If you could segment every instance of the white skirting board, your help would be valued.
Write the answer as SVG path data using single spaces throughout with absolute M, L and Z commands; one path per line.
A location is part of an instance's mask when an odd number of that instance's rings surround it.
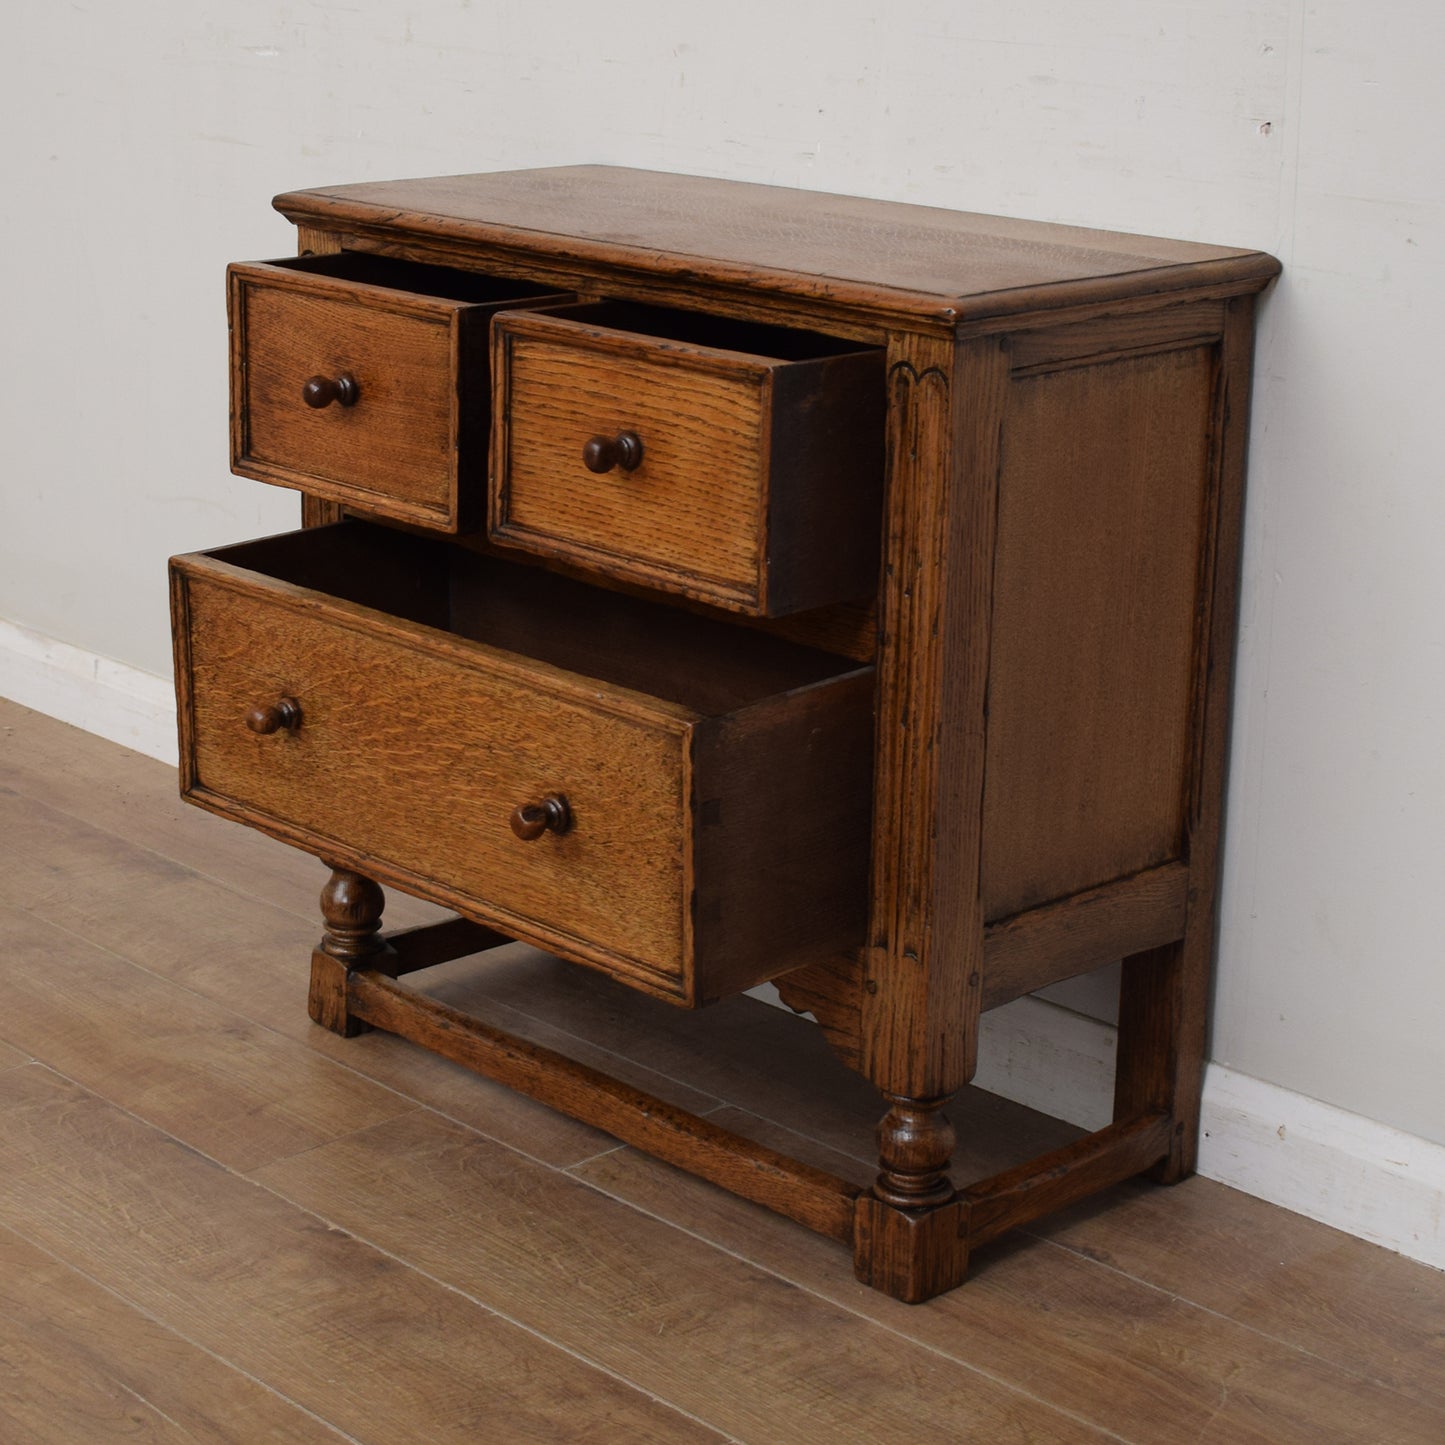
M 1211 1062 L 1204 1078 L 1199 1172 L 1205 1176 L 1440 1269 L 1445 1269 L 1445 1146 Z M 1040 999 L 1024 998 L 985 1016 L 980 1035 L 980 1059 L 976 1085 L 1086 1128 L 1099 1128 L 1110 1118 L 1116 1033 L 1112 1026 Z
M 175 766 L 178 755 L 174 691 L 169 679 L 96 655 L 0 618 L 0 696 Z
M 1445 1147 L 1213 1063 L 1205 1076 L 1200 1172 L 1207 1177 L 1445 1270 Z M 0 695 L 172 765 L 177 759 L 171 682 L 0 620 Z M 1025 998 L 984 1016 L 977 1085 L 1083 1127 L 1098 1128 L 1109 1119 L 1116 1031 L 1109 1025 L 1041 999 Z M 777 1003 L 776 992 L 766 987 L 757 993 Z

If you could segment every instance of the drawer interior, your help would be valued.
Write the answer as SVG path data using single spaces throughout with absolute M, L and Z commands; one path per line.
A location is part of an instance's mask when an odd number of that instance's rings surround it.
M 776 361 L 807 361 L 874 349 L 853 341 L 812 332 L 723 317 L 619 301 L 599 301 L 552 308 L 547 314 L 585 325 L 687 345 L 734 352 Z
M 857 662 L 775 637 L 590 586 L 534 568 L 507 563 L 446 542 L 349 519 L 329 526 L 289 533 L 218 550 L 210 555 L 246 570 L 457 635 L 613 685 L 632 689 L 708 716 L 720 716 L 771 696 L 865 669 Z
M 264 263 L 278 269 L 471 304 L 490 304 L 536 298 L 547 289 L 534 281 L 518 280 L 356 252 L 343 252 L 338 254 L 287 258 Z

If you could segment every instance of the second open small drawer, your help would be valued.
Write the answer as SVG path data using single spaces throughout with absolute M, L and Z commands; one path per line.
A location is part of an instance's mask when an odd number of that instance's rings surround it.
M 619 302 L 598 302 L 537 313 L 504 312 L 492 323 L 493 412 L 489 531 L 496 543 L 568 561 L 598 573 L 702 600 L 741 613 L 771 617 L 865 596 L 876 587 L 884 449 L 884 374 L 882 350 L 820 334 Z

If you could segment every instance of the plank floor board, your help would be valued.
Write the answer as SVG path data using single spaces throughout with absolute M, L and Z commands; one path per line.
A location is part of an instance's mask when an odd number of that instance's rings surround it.
M 130 842 L 43 804 L 0 794 L 0 877 L 4 878 L 3 897 L 68 933 L 97 942 L 138 967 L 179 984 L 407 1097 L 474 1124 L 553 1163 L 568 1164 L 610 1146 L 609 1137 L 380 1033 L 346 1041 L 311 1025 L 305 1010 L 307 959 L 320 928 Z
M 329 875 L 325 865 L 275 840 L 188 805 L 180 798 L 175 771 L 162 763 L 0 698 L 0 786 L 105 828 L 136 844 L 182 860 L 208 876 L 249 891 L 297 914 L 315 933 L 320 890 Z M 447 916 L 443 909 L 398 893 L 389 896 L 387 924 L 399 927 Z
M 509 1440 L 575 1442 L 578 1419 L 596 1420 L 599 1440 L 664 1442 L 719 1440 L 719 1435 L 398 1261 L 196 1154 L 39 1065 L 0 1074 L 0 1208 L 10 1229 L 359 1440 L 379 1442 Z
M 839 1438 L 882 1441 L 918 1438 L 1077 1440 L 1107 1438 L 957 1361 L 913 1348 L 884 1329 L 668 1226 L 444 1120 L 407 1120 L 376 1126 L 255 1174 L 279 1193 L 427 1273 L 442 1273 L 471 1297 L 496 1307 L 606 1368 L 752 1445 L 833 1445 Z M 799 1368 L 798 1345 L 806 1341 L 806 1368 Z
M 1099 1201 L 1034 1225 L 1037 1234 L 1094 1261 L 1125 1272 L 1385 1384 L 1405 1395 L 1445 1411 L 1445 1275 L 1330 1227 L 1287 1212 L 1213 1181 L 1195 1178 L 1185 1188 L 1163 1191 L 1130 1182 Z
M 1134 1183 L 980 1252 L 964 1289 L 912 1309 L 858 1286 L 844 1250 L 441 1060 L 378 1032 L 343 1041 L 306 1020 L 306 969 L 325 869 L 313 859 L 181 804 L 170 769 L 0 700 L 0 977 L 0 1440 L 437 1441 L 714 1441 L 910 1445 L 919 1441 L 1404 1442 L 1445 1440 L 1445 1275 L 1201 1179 L 1168 1191 Z M 829 1053 L 811 1024 L 746 998 L 697 1013 L 674 1009 L 518 945 L 414 976 L 430 993 L 862 1184 L 871 1176 L 878 1097 Z M 984 1175 L 1077 1132 L 1009 1102 L 970 1090 L 957 1107 L 960 1175 Z M 391 893 L 389 927 L 439 916 L 435 908 Z
M 1003 1240 L 979 1253 L 968 1286 L 920 1307 L 907 1307 L 862 1286 L 839 1270 L 826 1240 L 627 1148 L 575 1167 L 571 1172 L 605 1191 L 927 1347 L 976 1364 L 997 1378 L 1024 1382 L 1037 1397 L 1073 1408 L 1097 1425 L 1128 1439 L 1168 1444 L 1215 1439 L 1259 1445 L 1312 1445 L 1319 1441 L 1438 1441 L 1445 1438 L 1445 1414 L 1383 1387 L 1358 1369 L 1343 1368 L 1171 1294 L 1038 1240 Z M 799 1141 L 721 1110 L 715 1120 L 779 1148 L 798 1148 Z M 836 1167 L 826 1151 L 798 1150 L 818 1167 Z
M 411 1101 L 300 1045 L 17 909 L 0 906 L 0 928 L 7 945 L 0 953 L 0 984 L 5 1002 L 0 1035 L 69 1078 L 219 1161 L 241 1171 L 310 1148 L 365 1125 L 411 1111 Z
M 87 1278 L 0 1227 L 0 1438 L 67 1445 L 100 1440 L 213 1441 L 228 1445 L 252 1445 L 261 1440 L 286 1445 L 337 1445 L 349 1437 L 162 1325 Z

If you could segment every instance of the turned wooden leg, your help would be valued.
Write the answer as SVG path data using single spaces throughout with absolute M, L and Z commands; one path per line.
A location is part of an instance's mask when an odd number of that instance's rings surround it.
M 947 1171 L 956 1141 L 955 1131 L 942 1111 L 950 1097 L 922 1100 L 884 1093 L 891 1106 L 879 1124 L 877 1134 L 880 1168 L 873 1191 L 877 1198 L 898 1208 L 915 1209 L 947 1203 L 955 1192 Z
M 956 1135 L 943 1111 L 951 1096 L 922 1100 L 885 1092 L 890 1107 L 878 1127 L 880 1169 L 871 1195 L 859 1198 L 855 1226 L 855 1272 L 860 1280 L 907 1303 L 919 1303 L 955 1287 L 963 1281 L 968 1259 L 965 1212 L 956 1195 L 948 1170 Z
M 308 1008 L 311 1018 L 318 1024 L 348 1038 L 367 1030 L 369 1026 L 350 1016 L 347 1006 L 347 979 L 352 969 L 377 964 L 378 956 L 388 951 L 380 935 L 380 924 L 385 902 L 383 890 L 376 882 L 358 873 L 333 865 L 333 871 L 319 898 L 326 928 L 319 946 L 313 950 Z

